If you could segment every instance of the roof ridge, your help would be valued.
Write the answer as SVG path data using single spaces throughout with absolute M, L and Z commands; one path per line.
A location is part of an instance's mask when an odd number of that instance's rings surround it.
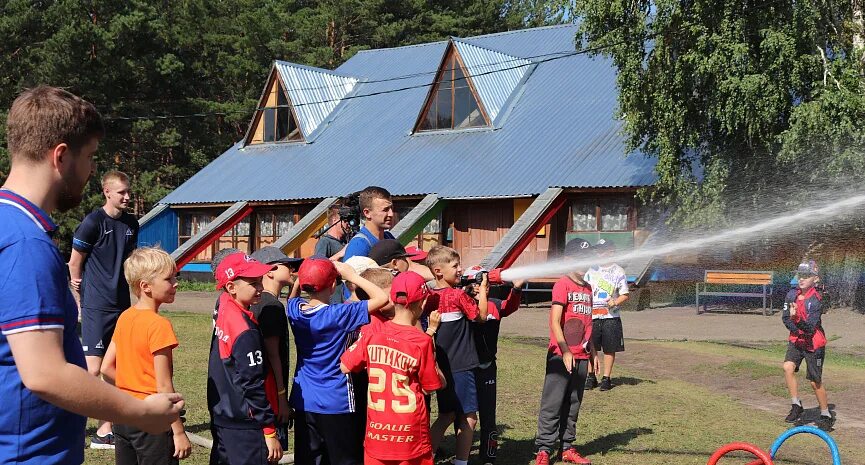
M 320 73 L 343 78 L 354 79 L 360 81 L 361 79 L 360 77 L 347 74 L 333 70 L 329 70 L 325 68 L 321 68 L 302 64 L 284 60 L 274 60 L 274 64 L 281 64 L 285 66 L 289 66 L 305 70 L 307 71 Z
M 377 52 L 387 50 L 392 50 L 412 48 L 417 48 L 441 44 L 447 44 L 448 40 L 438 40 L 440 41 L 428 42 L 414 44 L 391 47 L 387 47 L 370 49 L 359 50 L 355 55 L 363 53 Z
M 513 34 L 540 30 L 562 28 L 573 27 L 577 27 L 577 25 L 572 23 L 568 23 L 566 24 L 562 24 L 542 26 L 535 27 L 522 29 L 516 29 L 485 34 L 463 38 L 464 39 L 474 39 Z
M 501 50 L 486 46 L 482 46 L 469 41 L 467 39 L 455 37 L 450 38 L 455 42 L 460 42 L 464 44 L 491 52 L 497 53 L 517 60 L 523 60 L 529 63 L 532 63 L 529 59 L 505 52 Z

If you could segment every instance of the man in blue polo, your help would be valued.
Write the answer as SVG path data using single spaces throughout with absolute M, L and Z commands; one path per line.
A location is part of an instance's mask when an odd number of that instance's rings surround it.
M 393 205 L 390 194 L 386 189 L 375 186 L 368 186 L 359 193 L 359 203 L 364 219 L 364 225 L 354 237 L 347 244 L 342 261 L 345 262 L 353 256 L 369 256 L 370 249 L 381 239 L 396 239 L 388 230 L 393 227 Z M 346 287 L 343 293 L 346 299 L 350 293 Z
M 76 335 L 77 307 L 68 286 L 65 263 L 51 237 L 58 227 L 49 216 L 51 212 L 71 209 L 80 203 L 83 190 L 93 170 L 93 158 L 104 132 L 101 117 L 93 105 L 61 89 L 45 86 L 24 91 L 14 102 L 7 116 L 7 139 L 11 165 L 9 175 L 0 191 L 0 267 L 3 271 L 0 283 L 0 398 L 4 400 L 0 414 L 0 462 L 31 465 L 78 464 L 83 462 L 85 420 L 87 416 L 133 425 L 151 433 L 165 432 L 178 417 L 183 404 L 181 396 L 174 394 L 157 394 L 140 401 L 87 374 L 82 346 Z

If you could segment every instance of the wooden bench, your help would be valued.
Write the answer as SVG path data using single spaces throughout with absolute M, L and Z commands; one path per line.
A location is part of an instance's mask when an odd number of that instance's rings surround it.
M 696 284 L 696 308 L 697 314 L 701 314 L 700 305 L 700 296 L 717 296 L 762 298 L 763 305 L 762 309 L 763 315 L 769 315 L 772 305 L 773 279 L 774 275 L 773 271 L 716 270 L 705 270 L 704 282 Z M 714 286 L 733 285 L 762 286 L 762 292 L 736 292 L 708 291 L 710 285 Z M 703 307 L 703 313 L 707 310 L 704 298 Z M 769 304 L 767 307 L 767 299 Z

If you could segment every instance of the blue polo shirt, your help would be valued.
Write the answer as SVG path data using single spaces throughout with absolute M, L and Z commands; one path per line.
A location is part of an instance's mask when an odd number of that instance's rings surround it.
M 354 256 L 368 256 L 371 248 L 380 240 L 364 226 L 359 231 L 348 243 L 346 249 L 342 262 L 346 262 L 350 258 Z M 389 231 L 385 231 L 383 235 L 383 239 L 396 239 Z M 346 300 L 351 294 L 347 287 L 343 287 L 343 296 Z
M 355 395 L 366 396 L 364 392 L 355 393 L 351 377 L 341 372 L 339 368 L 341 356 L 349 346 L 349 333 L 369 323 L 368 301 L 326 305 L 310 308 L 300 308 L 308 302 L 300 297 L 289 299 L 286 306 L 286 312 L 296 347 L 297 360 L 289 402 L 294 409 L 306 412 L 328 414 L 342 414 L 356 411 Z
M 77 307 L 68 286 L 66 265 L 50 235 L 58 228 L 44 211 L 12 191 L 1 189 L 0 195 L 0 269 L 5 270 L 0 276 L 0 385 L 0 462 L 19 464 L 81 464 L 84 458 L 84 443 L 85 417 L 63 410 L 41 399 L 23 385 L 15 364 L 7 338 L 11 334 L 40 329 L 58 329 L 63 331 L 63 349 L 67 361 L 85 369 L 86 364 L 81 345 L 76 333 Z

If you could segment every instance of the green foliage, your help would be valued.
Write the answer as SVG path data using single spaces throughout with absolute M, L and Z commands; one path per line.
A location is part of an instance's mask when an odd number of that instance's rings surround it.
M 802 184 L 844 176 L 852 180 L 865 175 L 865 132 L 862 128 L 865 94 L 861 62 L 854 58 L 862 53 L 853 49 L 853 34 L 863 32 L 853 21 L 850 1 L 810 0 L 799 2 L 744 2 L 732 0 L 582 0 L 576 3 L 576 15 L 582 18 L 579 43 L 611 57 L 619 71 L 620 107 L 630 148 L 658 157 L 658 185 L 646 196 L 678 208 L 671 219 L 691 226 L 736 217 L 728 213 L 759 204 L 761 200 L 789 192 L 790 184 Z
M 22 89 L 42 84 L 61 86 L 93 102 L 106 119 L 108 135 L 101 143 L 95 178 L 109 169 L 119 169 L 131 175 L 136 215 L 143 215 L 158 200 L 210 162 L 244 134 L 273 61 L 277 59 L 335 69 L 359 50 L 402 45 L 500 31 L 522 26 L 527 21 L 542 23 L 559 21 L 562 16 L 556 2 L 484 0 L 321 0 L 218 0 L 96 2 L 89 0 L 64 0 L 52 2 L 10 0 L 0 5 L 0 86 L 0 111 L 5 112 Z M 56 218 L 61 227 L 58 242 L 65 251 L 69 248 L 71 232 L 86 212 L 102 203 L 98 179 L 90 181 L 83 206 Z M 0 179 L 8 174 L 9 160 L 5 148 L 5 123 L 0 131 Z M 224 113 L 192 118 L 156 118 L 162 115 L 187 115 L 199 113 Z M 0 113 L 0 122 L 5 122 L 5 113 Z

